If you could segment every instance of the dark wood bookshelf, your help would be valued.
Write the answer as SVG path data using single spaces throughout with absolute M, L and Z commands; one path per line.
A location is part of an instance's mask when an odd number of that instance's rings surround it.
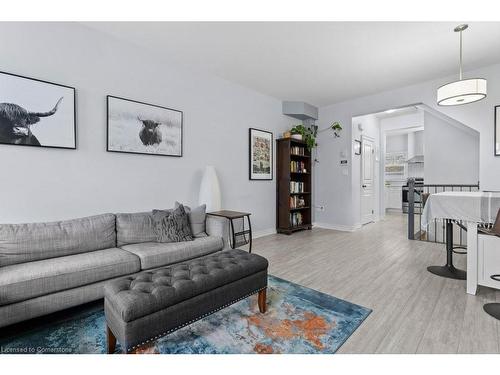
M 278 233 L 291 234 L 297 230 L 312 229 L 312 214 L 311 210 L 312 204 L 311 198 L 312 184 L 311 174 L 312 168 L 310 151 L 308 150 L 305 142 L 288 138 L 276 140 L 276 153 L 277 157 L 276 166 L 276 174 L 277 178 L 276 191 L 276 228 Z M 292 182 L 301 184 L 302 191 L 292 191 Z M 296 168 L 297 163 L 301 163 L 299 169 L 303 169 L 307 172 L 297 171 L 292 171 L 292 162 Z M 297 204 L 299 200 L 303 201 L 301 206 Z M 297 146 L 299 149 L 300 153 L 297 152 Z M 291 205 L 295 202 L 297 206 Z

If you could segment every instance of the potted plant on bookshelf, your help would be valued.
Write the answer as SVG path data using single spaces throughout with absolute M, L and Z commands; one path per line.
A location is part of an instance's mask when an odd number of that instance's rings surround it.
M 294 126 L 290 131 L 292 135 L 293 138 L 298 139 L 305 141 L 306 144 L 309 151 L 311 151 L 316 145 L 316 138 L 312 130 L 308 128 L 301 124 Z M 294 135 L 300 135 L 300 137 L 294 137 Z

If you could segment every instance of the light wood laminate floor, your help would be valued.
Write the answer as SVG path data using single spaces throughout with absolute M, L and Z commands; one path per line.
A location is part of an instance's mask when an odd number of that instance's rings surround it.
M 290 236 L 277 234 L 255 239 L 253 252 L 265 256 L 270 262 L 269 272 L 274 275 L 372 309 L 372 313 L 340 349 L 339 353 L 500 353 L 500 322 L 486 314 L 481 307 L 488 302 L 500 302 L 500 292 L 480 286 L 476 297 L 465 293 L 465 281 L 445 279 L 431 274 L 425 269 L 429 265 L 444 265 L 446 256 L 444 245 L 424 242 L 406 240 L 406 215 L 392 214 L 380 222 L 369 224 L 353 233 L 316 228 L 310 231 L 298 232 Z M 465 269 L 465 255 L 455 255 L 455 266 Z

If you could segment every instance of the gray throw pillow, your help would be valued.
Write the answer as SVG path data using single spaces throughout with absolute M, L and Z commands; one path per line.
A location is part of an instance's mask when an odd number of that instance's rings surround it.
M 184 208 L 188 216 L 190 226 L 192 235 L 197 238 L 206 236 L 206 227 L 205 223 L 206 219 L 206 204 L 193 208 L 184 205 Z M 176 201 L 174 208 L 181 206 L 182 204 Z
M 189 223 L 188 216 L 183 206 L 181 205 L 171 211 L 155 210 L 152 211 L 155 233 L 157 242 L 173 242 L 192 241 L 193 239 Z

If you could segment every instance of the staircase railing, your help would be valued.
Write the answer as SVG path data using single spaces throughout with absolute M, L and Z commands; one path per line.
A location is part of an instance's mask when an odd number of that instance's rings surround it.
M 414 179 L 408 179 L 408 239 L 440 243 L 445 243 L 446 237 L 444 221 L 439 221 L 435 220 L 429 224 L 426 231 L 421 229 L 421 217 L 427 197 L 431 194 L 448 191 L 468 192 L 479 191 L 479 184 L 472 185 L 470 184 L 439 184 L 415 185 Z M 466 245 L 466 233 L 464 228 L 459 226 L 454 226 L 454 239 L 455 245 L 462 246 Z M 418 203 L 414 200 L 416 196 L 420 198 Z

